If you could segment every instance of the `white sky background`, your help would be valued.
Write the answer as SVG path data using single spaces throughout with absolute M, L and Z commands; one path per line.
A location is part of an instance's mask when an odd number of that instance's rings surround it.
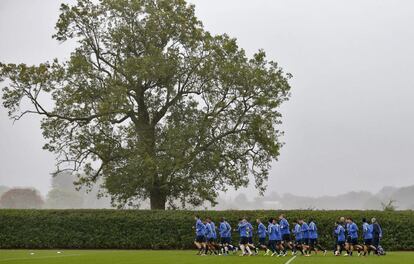
M 408 0 L 234 0 L 192 0 L 196 5 L 197 14 L 204 24 L 206 29 L 214 33 L 226 33 L 238 39 L 239 45 L 251 54 L 261 47 L 288 72 L 292 73 L 292 99 L 283 106 L 284 145 L 279 161 L 274 163 L 270 177 L 268 191 L 287 192 L 299 195 L 332 195 L 354 190 L 377 191 L 385 185 L 401 186 L 414 184 L 414 1 Z M 55 57 L 64 58 L 72 49 L 71 45 L 58 43 L 51 38 L 58 15 L 59 0 L 0 0 L 0 61 L 32 64 L 50 60 Z M 46 193 L 50 184 L 50 173 L 53 169 L 55 156 L 41 149 L 43 142 L 38 119 L 26 118 L 14 124 L 7 117 L 6 110 L 0 106 L 0 185 L 15 186 L 33 186 Z M 250 188 L 248 192 L 254 196 L 258 193 Z

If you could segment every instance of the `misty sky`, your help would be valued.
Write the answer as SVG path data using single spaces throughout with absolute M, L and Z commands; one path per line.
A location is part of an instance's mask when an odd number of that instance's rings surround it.
M 214 33 L 226 33 L 237 38 L 240 45 L 250 54 L 262 48 L 288 72 L 292 73 L 292 99 L 282 107 L 285 135 L 282 139 L 286 144 L 282 150 L 279 161 L 274 163 L 270 176 L 268 192 L 290 193 L 316 196 L 326 194 L 336 194 L 354 190 L 377 191 L 386 185 L 401 186 L 414 184 L 414 1 L 408 0 L 312 0 L 192 0 L 196 5 L 197 14 L 204 24 L 206 29 Z M 51 38 L 58 15 L 59 0 L 0 0 L 0 61 L 7 62 L 34 64 L 57 58 L 65 58 L 73 47 L 69 44 L 60 44 Z M 40 131 L 38 118 L 26 118 L 13 124 L 7 117 L 6 109 L 0 106 L 0 185 L 15 186 L 35 186 L 45 195 L 50 185 L 50 173 L 54 167 L 54 156 L 41 149 L 44 142 Z M 255 191 L 249 190 L 252 195 L 256 195 Z

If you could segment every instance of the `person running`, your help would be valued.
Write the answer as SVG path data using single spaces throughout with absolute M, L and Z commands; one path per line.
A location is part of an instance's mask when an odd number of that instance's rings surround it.
M 302 231 L 300 223 L 299 225 L 299 220 L 294 220 L 293 222 L 294 226 L 293 233 L 295 237 L 294 250 L 294 255 L 297 253 L 297 249 L 298 250 L 304 255 L 302 243 Z
M 206 245 L 206 240 L 205 236 L 206 228 L 205 226 L 198 215 L 196 215 L 195 218 L 196 223 L 194 229 L 195 227 L 196 235 L 195 244 L 199 251 L 197 254 L 198 255 L 205 255 Z
M 250 257 L 252 254 L 252 253 L 248 245 L 248 228 L 247 221 L 244 217 L 243 219 L 239 219 L 239 223 L 237 229 L 240 235 L 240 244 L 241 256 L 249 255 Z M 247 250 L 247 254 L 246 252 Z
M 362 226 L 364 243 L 363 247 L 364 251 L 364 256 L 365 256 L 371 252 L 371 250 L 375 250 L 373 251 L 376 252 L 376 248 L 372 245 L 373 239 L 373 226 L 368 223 L 365 217 L 362 220 L 363 224 Z
M 300 219 L 299 224 L 301 225 L 302 239 L 301 246 L 302 244 L 302 249 L 305 253 L 305 256 L 310 256 L 309 253 L 309 227 L 307 223 L 302 219 Z
M 283 246 L 282 240 L 282 236 L 280 226 L 276 220 L 275 218 L 274 220 L 274 226 L 276 237 L 276 248 L 279 254 L 277 255 L 278 257 L 282 256 L 286 256 L 286 253 Z
M 255 254 L 258 254 L 258 249 L 254 244 L 253 239 L 253 235 L 254 229 L 252 225 L 249 221 L 247 221 L 248 233 L 248 246 L 250 249 L 254 249 L 255 250 Z
M 270 218 L 268 222 L 268 232 L 267 230 L 269 237 L 268 246 L 272 253 L 271 257 L 272 256 L 274 256 L 277 252 L 276 247 L 276 243 L 277 237 L 276 230 L 274 226 L 275 220 L 272 218 Z
M 289 223 L 286 218 L 284 214 L 281 214 L 279 217 L 279 223 L 282 235 L 282 237 L 283 245 L 285 249 L 290 248 L 288 249 L 292 250 L 292 254 L 294 253 L 293 250 L 293 246 L 291 241 L 290 228 Z
M 348 234 L 350 238 L 349 247 L 348 246 L 349 254 L 351 257 L 353 254 L 354 249 L 356 249 L 358 252 L 358 256 L 359 256 L 362 249 L 362 248 L 358 243 L 358 226 L 354 223 L 353 219 L 349 217 L 347 220 L 348 225 L 347 228 Z
M 322 247 L 318 242 L 318 236 L 317 227 L 315 223 L 313 218 L 311 218 L 309 222 L 308 229 L 309 227 L 309 249 L 311 253 L 312 249 L 315 253 L 316 254 L 318 253 L 318 249 L 322 251 L 323 251 L 324 256 L 326 255 L 327 251 L 327 250 Z
M 219 227 L 220 241 L 221 250 L 222 254 L 227 255 L 229 252 L 229 246 L 231 243 L 231 227 L 224 217 L 222 217 L 220 223 Z
M 342 255 L 342 252 L 345 248 L 345 244 L 346 238 L 345 233 L 345 229 L 340 221 L 339 221 L 337 222 L 336 223 L 335 233 L 336 237 L 336 250 L 335 255 L 338 256 Z
M 258 228 L 257 231 L 259 243 L 258 242 L 257 248 L 261 248 L 262 249 L 266 252 L 265 253 L 264 255 L 268 255 L 270 252 L 266 244 L 266 239 L 267 235 L 266 226 L 262 223 L 261 219 L 256 219 L 256 223 L 258 224 Z
M 212 225 L 212 222 L 210 218 L 206 218 L 205 224 L 206 228 L 205 237 L 206 235 L 207 241 L 207 246 L 205 252 L 205 254 L 207 254 L 209 250 L 211 255 L 212 254 L 218 255 L 218 253 L 216 250 L 214 240 L 214 233 L 215 233 L 213 229 L 214 227 L 214 222 Z
M 380 240 L 381 240 L 383 235 L 381 226 L 379 224 L 376 218 L 372 218 L 371 220 L 373 232 L 373 245 L 376 249 L 376 252 L 379 256 L 379 252 L 378 249 L 380 245 Z
M 349 236 L 348 237 L 347 229 L 348 225 L 346 221 L 346 218 L 342 216 L 341 216 L 338 221 L 342 226 L 345 230 L 345 243 L 344 248 L 346 252 L 345 256 L 346 255 L 349 255 L 349 249 L 348 251 L 350 240 L 351 240 Z

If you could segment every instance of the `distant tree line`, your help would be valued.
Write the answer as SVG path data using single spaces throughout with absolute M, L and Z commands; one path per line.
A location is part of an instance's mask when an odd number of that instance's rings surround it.
M 111 208 L 110 199 L 99 194 L 96 188 L 77 190 L 74 184 L 75 176 L 70 173 L 61 173 L 52 178 L 51 188 L 46 197 L 42 197 L 39 191 L 34 188 L 9 188 L 5 186 L 0 186 L 0 208 L 21 209 L 59 209 L 92 208 Z

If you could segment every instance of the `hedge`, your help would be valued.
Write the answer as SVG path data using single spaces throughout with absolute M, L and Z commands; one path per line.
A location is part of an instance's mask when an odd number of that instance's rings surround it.
M 299 217 L 306 219 L 313 216 L 318 226 L 321 244 L 332 249 L 334 241 L 332 235 L 334 223 L 339 216 L 349 216 L 354 218 L 360 227 L 362 217 L 370 218 L 375 217 L 379 220 L 384 232 L 384 238 L 381 244 L 388 250 L 414 250 L 414 211 L 383 212 L 377 211 L 230 211 L 169 211 L 129 210 L 0 210 L 0 248 L 7 249 L 29 248 L 44 249 L 51 248 L 74 249 L 186 249 L 193 248 L 194 232 L 192 228 L 194 224 L 194 215 L 198 214 L 202 217 L 210 216 L 218 223 L 219 218 L 223 216 L 227 218 L 232 227 L 236 226 L 238 217 L 246 216 L 253 220 L 257 218 L 267 219 L 285 213 L 289 221 Z M 237 234 L 233 233 L 233 242 L 238 240 Z

